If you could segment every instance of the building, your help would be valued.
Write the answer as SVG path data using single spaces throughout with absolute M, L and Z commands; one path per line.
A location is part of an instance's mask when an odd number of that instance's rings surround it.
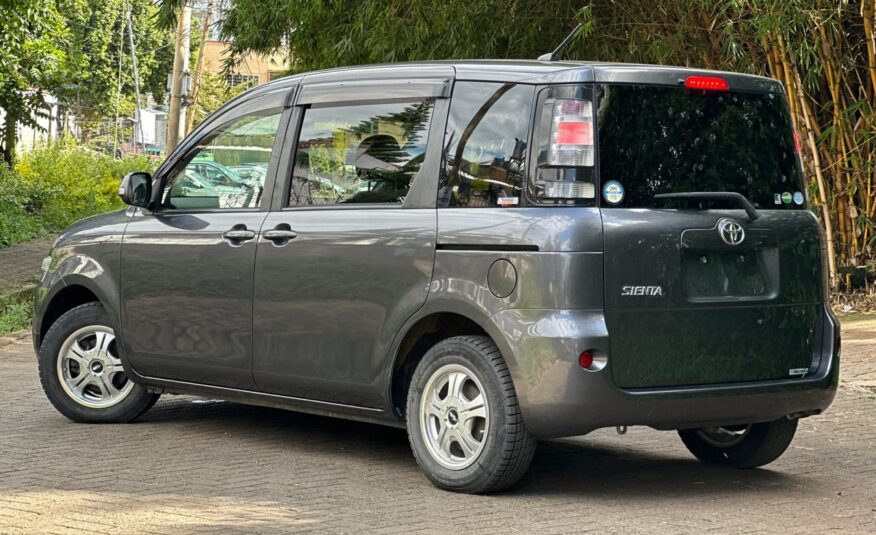
M 45 95 L 46 109 L 40 114 L 35 117 L 36 127 L 31 126 L 20 123 L 18 125 L 16 148 L 16 152 L 26 152 L 37 146 L 57 139 L 60 135 L 62 130 L 63 112 L 56 97 L 52 95 Z M 5 124 L 5 111 L 0 107 L 0 125 Z
M 222 39 L 221 28 L 226 6 L 226 0 L 214 0 L 210 3 L 206 0 L 194 0 L 191 5 L 193 18 L 203 21 L 208 5 L 212 6 L 211 21 L 206 40 L 202 46 L 202 52 L 204 56 L 203 72 L 213 75 L 218 74 L 224 75 L 230 88 L 244 83 L 250 86 L 254 86 L 266 83 L 285 74 L 289 68 L 289 60 L 287 51 L 282 51 L 269 55 L 248 54 L 240 58 L 234 67 L 230 72 L 224 72 L 223 63 L 229 52 L 230 42 Z
M 289 65 L 287 53 L 281 52 L 268 56 L 264 56 L 253 54 L 247 54 L 239 60 L 231 72 L 224 73 L 223 68 L 223 61 L 226 56 L 230 43 L 225 41 L 209 40 L 203 44 L 204 63 L 202 68 L 205 73 L 213 74 L 222 73 L 226 76 L 228 85 L 233 87 L 243 83 L 252 86 L 266 83 L 285 74 Z

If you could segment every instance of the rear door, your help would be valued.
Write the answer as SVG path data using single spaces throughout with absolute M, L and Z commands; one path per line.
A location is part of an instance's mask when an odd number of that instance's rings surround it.
M 624 388 L 658 387 L 796 378 L 814 370 L 823 300 L 819 231 L 816 219 L 806 206 L 801 170 L 788 110 L 782 92 L 736 91 L 731 80 L 729 91 L 639 84 L 598 84 L 599 110 L 597 120 L 602 212 L 605 243 L 605 309 L 611 344 L 610 365 L 615 383 Z M 734 201 L 654 197 L 657 194 L 732 192 L 743 194 L 756 208 L 755 220 Z M 726 79 L 711 80 L 719 88 Z
M 366 407 L 381 406 L 386 391 L 383 376 L 390 345 L 399 327 L 425 302 L 432 273 L 436 234 L 435 194 L 448 80 L 422 80 L 349 82 L 303 86 L 296 110 L 297 139 L 276 203 L 263 226 L 256 257 L 254 315 L 254 377 L 261 390 L 277 394 Z

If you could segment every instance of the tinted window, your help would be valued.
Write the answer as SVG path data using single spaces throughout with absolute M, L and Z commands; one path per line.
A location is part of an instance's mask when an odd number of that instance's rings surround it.
M 161 205 L 167 209 L 228 209 L 257 208 L 261 202 L 266 174 L 280 120 L 281 113 L 267 115 L 248 115 L 222 126 L 205 136 L 194 149 L 186 155 L 185 164 L 172 173 L 165 185 Z M 239 169 L 258 169 L 256 173 L 242 173 Z
M 695 91 L 682 88 L 606 85 L 599 106 L 598 118 L 601 182 L 619 181 L 627 193 L 619 207 L 671 206 L 678 203 L 654 202 L 653 194 L 704 191 L 728 191 L 741 193 L 759 208 L 800 208 L 804 204 L 802 181 L 789 113 L 783 95 L 777 94 L 709 91 Z
M 454 87 L 443 153 L 444 161 L 439 188 L 438 207 L 456 206 L 475 207 L 516 206 L 520 203 L 525 171 L 526 146 L 529 129 L 534 88 L 530 86 L 494 83 L 470 82 L 457 82 Z
M 390 103 L 306 109 L 298 142 L 292 182 L 288 201 L 288 205 L 326 205 L 344 203 L 402 203 L 409 190 L 413 179 L 419 170 L 425 155 L 428 130 L 433 108 L 433 100 L 413 103 Z

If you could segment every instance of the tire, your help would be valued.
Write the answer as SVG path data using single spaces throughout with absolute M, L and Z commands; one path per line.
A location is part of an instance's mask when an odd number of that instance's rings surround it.
M 747 426 L 686 430 L 679 430 L 679 434 L 684 444 L 690 452 L 702 462 L 710 464 L 719 464 L 742 469 L 756 468 L 768 464 L 781 456 L 789 446 L 795 434 L 798 420 L 782 418 L 771 422 L 752 424 Z M 720 438 L 719 433 L 734 433 L 735 437 Z
M 460 336 L 443 340 L 432 347 L 425 355 L 414 372 L 407 398 L 407 427 L 410 444 L 417 463 L 431 482 L 442 489 L 466 493 L 483 493 L 504 490 L 517 483 L 527 470 L 534 454 L 536 443 L 526 431 L 509 371 L 498 349 L 490 339 L 484 336 Z M 479 400 L 486 402 L 479 408 Z
M 48 399 L 58 411 L 72 421 L 87 423 L 121 423 L 133 421 L 154 405 L 159 396 L 148 392 L 143 386 L 134 383 L 124 375 L 115 344 L 114 330 L 108 316 L 100 303 L 87 303 L 74 308 L 62 315 L 49 329 L 38 352 L 38 365 L 41 384 Z

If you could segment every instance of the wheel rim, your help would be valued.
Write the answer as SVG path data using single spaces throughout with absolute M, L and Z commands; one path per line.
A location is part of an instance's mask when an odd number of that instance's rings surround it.
M 420 405 L 420 428 L 427 448 L 433 459 L 446 468 L 460 471 L 475 462 L 483 450 L 489 428 L 489 406 L 481 383 L 472 371 L 461 365 L 452 364 L 441 367 L 431 376 L 424 389 Z
M 700 429 L 696 433 L 703 441 L 712 446 L 720 448 L 728 448 L 736 445 L 742 442 L 748 435 L 752 425 L 741 425 L 739 426 L 713 427 Z
M 69 397 L 79 404 L 89 408 L 106 408 L 118 404 L 128 396 L 134 385 L 126 376 L 117 352 L 115 335 L 110 327 L 95 325 L 81 328 L 70 335 L 62 345 L 57 358 L 57 371 L 61 386 Z

